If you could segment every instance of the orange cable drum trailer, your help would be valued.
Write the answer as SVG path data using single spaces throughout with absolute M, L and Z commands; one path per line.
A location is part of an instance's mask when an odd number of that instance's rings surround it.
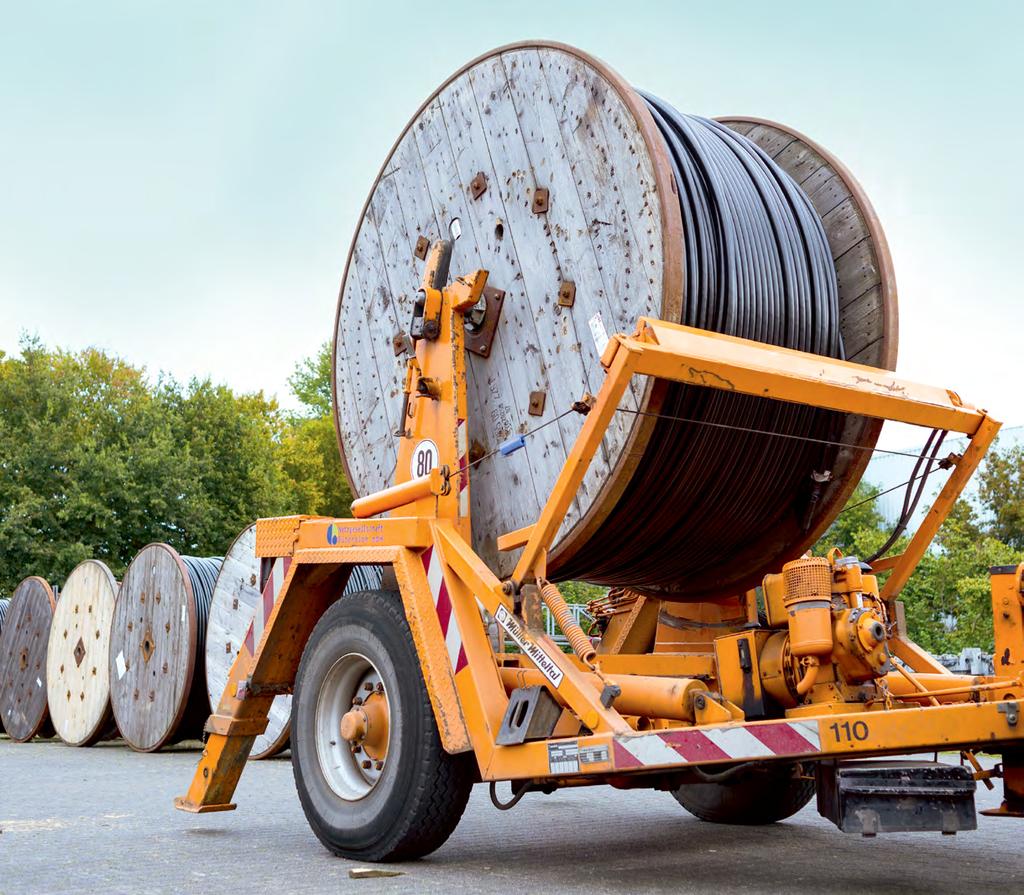
M 489 783 L 496 806 L 508 809 L 528 792 L 597 784 L 667 790 L 698 817 L 717 822 L 769 823 L 791 815 L 817 794 L 819 811 L 847 832 L 973 830 L 975 781 L 1003 780 L 1002 816 L 1024 816 L 1024 679 L 1024 565 L 991 570 L 997 669 L 993 676 L 954 675 L 908 638 L 898 596 L 999 430 L 999 423 L 952 392 L 894 376 L 894 286 L 877 220 L 845 169 L 804 138 L 767 123 L 693 121 L 651 100 L 649 109 L 607 68 L 569 47 L 530 43 L 496 51 L 462 69 L 422 109 L 383 169 L 356 236 L 339 313 L 339 342 L 352 381 L 334 382 L 346 465 L 357 492 L 351 520 L 294 516 L 257 522 L 264 623 L 234 660 L 192 784 L 176 806 L 190 812 L 225 810 L 275 696 L 293 692 L 292 751 L 300 800 L 314 832 L 333 852 L 366 860 L 412 858 L 435 850 L 454 831 L 474 782 Z M 899 555 L 862 558 L 805 553 L 843 506 L 885 419 L 969 436 L 963 453 L 940 456 L 941 433 L 920 465 L 950 471 L 932 506 Z M 658 251 L 714 222 L 724 257 L 767 220 L 787 224 L 778 246 L 793 238 L 807 250 L 787 255 L 760 238 L 738 268 L 750 309 L 784 282 L 803 295 L 794 266 L 816 257 L 811 305 L 776 305 L 801 326 L 800 306 L 843 337 L 832 348 L 711 331 L 686 317 L 702 299 L 684 258 Z M 703 186 L 686 175 L 695 158 L 710 171 L 740 158 L 759 195 L 789 197 L 731 232 L 702 205 L 671 210 Z M 686 423 L 729 432 L 714 451 L 689 441 L 679 455 L 706 464 L 748 442 L 760 452 L 734 495 L 723 482 L 707 493 L 682 471 L 645 468 Z M 600 640 L 580 630 L 554 582 L 578 571 L 617 588 L 598 606 L 607 623 Z M 341 595 L 354 566 L 384 566 L 382 588 Z M 804 441 L 833 453 L 802 455 L 769 452 L 775 441 Z M 966 765 L 891 759 L 953 750 Z M 545 606 L 572 648 L 564 653 L 544 631 Z M 649 179 L 638 204 L 616 206 L 635 184 L 633 170 Z M 536 268 L 549 263 L 541 237 L 557 258 L 538 294 Z M 758 499 L 763 501 L 741 545 L 733 537 Z M 629 306 L 616 284 L 656 297 Z M 982 770 L 978 751 L 1002 756 L 995 770 Z M 655 121 L 670 149 L 651 152 Z M 512 800 L 500 802 L 494 785 L 510 780 Z M 449 281 L 453 247 L 465 272 Z M 609 165 L 620 148 L 635 168 Z M 640 247 L 643 219 L 658 233 Z M 502 376 L 521 403 L 506 406 Z M 600 219 L 579 213 L 610 202 Z M 416 291 L 414 258 L 425 265 Z M 599 174 L 604 193 L 586 190 Z

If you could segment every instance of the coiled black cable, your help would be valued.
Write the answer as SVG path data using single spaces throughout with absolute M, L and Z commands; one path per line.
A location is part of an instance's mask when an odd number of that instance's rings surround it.
M 807 531 L 815 522 L 819 496 L 836 457 L 836 447 L 727 428 L 735 426 L 834 441 L 842 431 L 843 414 L 723 391 L 670 384 L 667 388 L 642 460 L 615 507 L 582 552 L 557 569 L 558 580 L 577 578 L 612 585 L 628 586 L 643 593 L 697 599 L 711 592 L 738 592 L 755 584 L 730 570 L 746 569 L 761 556 L 784 559 L 792 541 L 774 530 Z M 683 324 L 837 358 L 843 358 L 836 276 L 830 248 L 819 216 L 799 186 L 756 144 L 715 121 L 682 114 L 655 97 L 643 95 L 668 149 L 678 191 L 684 237 Z M 723 426 L 696 426 L 666 417 L 693 418 Z
M 209 697 L 206 686 L 205 658 L 206 654 L 205 646 L 209 615 L 218 573 L 223 562 L 223 557 L 203 557 L 181 556 L 191 584 L 196 616 L 196 643 L 195 666 L 185 714 L 176 734 L 178 740 L 200 736 L 211 711 Z

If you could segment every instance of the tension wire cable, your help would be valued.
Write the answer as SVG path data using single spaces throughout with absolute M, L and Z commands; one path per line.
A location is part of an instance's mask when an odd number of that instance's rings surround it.
M 878 499 L 880 497 L 905 487 L 920 479 L 925 478 L 931 473 L 923 472 L 911 478 L 892 487 L 879 492 L 854 504 L 845 506 L 837 515 L 837 518 L 845 513 Z
M 674 416 L 648 411 L 642 411 L 624 407 L 617 407 L 618 412 L 679 422 L 724 429 L 729 429 L 740 432 L 779 438 L 797 440 L 831 446 L 843 447 L 855 450 L 919 459 L 920 454 L 822 438 L 811 436 L 760 429 L 732 424 L 692 418 Z
M 574 405 L 556 416 L 517 436 L 504 442 L 496 448 L 467 464 L 466 470 L 470 469 L 485 460 L 499 453 L 506 455 L 510 454 L 525 446 L 525 439 L 535 434 L 546 427 L 557 422 L 571 413 L 580 412 Z

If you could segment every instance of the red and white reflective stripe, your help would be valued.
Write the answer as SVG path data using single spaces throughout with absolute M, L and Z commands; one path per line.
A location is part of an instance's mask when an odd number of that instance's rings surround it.
M 468 438 L 466 420 L 460 418 L 457 422 L 456 441 L 459 469 L 459 516 L 467 516 L 469 512 L 469 499 Z
M 457 674 L 467 663 L 461 635 L 444 578 L 439 554 L 434 547 L 428 547 L 421 555 L 431 593 L 451 664 Z
M 261 599 L 257 601 L 256 611 L 245 638 L 245 644 L 250 654 L 255 655 L 255 649 L 261 638 L 264 629 L 273 609 L 276 600 L 292 562 L 292 557 L 281 557 L 274 560 L 267 580 L 262 590 Z
M 737 759 L 754 759 L 772 756 L 820 753 L 820 740 L 817 723 L 795 721 L 704 729 L 679 729 L 639 736 L 622 736 L 615 739 L 615 764 L 618 769 L 663 765 L 673 765 Z

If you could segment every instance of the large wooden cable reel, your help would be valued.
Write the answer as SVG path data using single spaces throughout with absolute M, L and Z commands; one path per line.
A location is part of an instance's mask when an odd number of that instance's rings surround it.
M 118 585 L 109 567 L 97 560 L 86 560 L 75 567 L 66 580 L 56 607 L 50 630 L 47 653 L 46 680 L 51 719 L 57 735 L 68 745 L 90 746 L 114 731 L 110 698 L 110 682 L 108 664 L 111 624 Z
M 462 235 L 456 244 L 451 270 L 456 274 L 482 267 L 490 271 L 489 286 L 504 292 L 501 314 L 489 355 L 469 355 L 470 460 L 559 415 L 585 392 L 596 393 L 603 379 L 595 330 L 631 331 L 642 314 L 681 322 L 685 303 L 683 227 L 670 153 L 642 97 L 606 65 L 571 47 L 532 42 L 494 50 L 461 68 L 425 102 L 395 144 L 370 192 L 351 248 L 339 300 L 334 363 L 335 415 L 341 449 L 354 493 L 365 494 L 393 482 L 405 357 L 395 353 L 411 318 L 424 244 L 447 233 L 452 219 L 459 218 Z M 897 342 L 896 294 L 888 248 L 874 212 L 854 178 L 825 150 L 791 129 L 755 119 L 729 118 L 723 122 L 761 147 L 801 187 L 820 217 L 835 264 L 841 332 L 848 360 L 894 368 Z M 633 534 L 621 510 L 632 481 L 661 481 L 651 440 L 667 390 L 660 384 L 636 381 L 614 419 L 548 557 L 551 576 L 634 584 L 645 573 L 642 553 L 615 550 Z M 856 447 L 837 449 L 808 516 L 783 502 L 771 508 L 761 532 L 696 576 L 681 567 L 637 589 L 671 599 L 701 599 L 742 591 L 813 543 L 835 517 L 862 474 L 880 429 L 879 422 L 848 416 L 834 439 Z M 527 450 L 474 466 L 471 485 L 474 548 L 500 576 L 510 573 L 516 555 L 497 552 L 496 536 L 535 521 L 583 421 L 571 413 L 529 438 Z M 671 529 L 672 494 L 652 493 L 645 498 L 658 503 L 662 529 Z M 597 567 L 610 554 L 626 580 Z M 644 548 L 671 556 L 671 546 L 655 541 Z
M 206 687 L 211 706 L 217 707 L 228 681 L 229 672 L 253 624 L 254 617 L 263 600 L 260 578 L 260 558 L 255 555 L 256 525 L 251 525 L 238 535 L 225 555 L 217 580 L 211 605 L 206 640 Z M 287 748 L 290 734 L 291 695 L 278 695 L 274 699 L 268 712 L 268 726 L 255 740 L 249 756 L 254 759 L 270 757 Z
M 49 737 L 53 735 L 47 700 L 46 677 L 46 660 L 50 626 L 56 602 L 53 590 L 42 577 L 32 576 L 20 582 L 12 595 L 0 635 L 0 716 L 7 734 L 15 741 L 26 742 L 37 736 Z
M 205 633 L 210 602 L 221 558 L 182 557 L 170 545 L 158 543 L 145 546 L 129 565 L 116 597 L 111 628 L 109 658 L 111 702 L 117 727 L 130 747 L 137 751 L 153 752 L 172 742 L 201 737 L 210 709 L 205 680 Z

